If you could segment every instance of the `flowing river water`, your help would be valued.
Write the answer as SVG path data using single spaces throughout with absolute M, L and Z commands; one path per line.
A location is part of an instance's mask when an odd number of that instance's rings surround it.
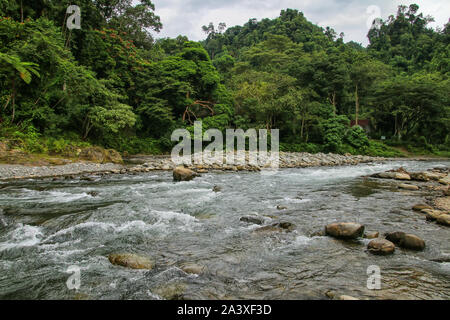
M 382 164 L 280 170 L 277 174 L 266 176 L 259 173 L 209 173 L 189 182 L 173 183 L 171 172 L 99 177 L 96 181 L 64 180 L 41 180 L 0 183 L 0 299 L 150 299 L 173 298 L 196 299 L 326 299 L 325 292 L 330 290 L 363 299 L 450 299 L 450 263 L 431 261 L 437 257 L 448 257 L 450 253 L 450 228 L 425 221 L 423 214 L 411 211 L 411 207 L 428 196 L 426 191 L 399 191 L 394 181 L 372 180 L 362 176 L 403 166 L 406 170 L 417 171 L 437 167 L 448 167 L 450 162 L 395 161 Z M 312 234 L 337 221 L 362 223 L 370 231 L 402 231 L 418 235 L 426 241 L 426 251 L 416 252 L 399 249 L 391 256 L 373 256 L 366 251 L 367 239 L 347 242 Z M 240 216 L 258 214 L 274 221 L 281 219 L 296 224 L 296 230 L 289 233 L 254 233 L 259 226 L 241 222 Z M 153 270 L 135 270 L 111 265 L 107 258 L 110 253 L 134 253 L 149 257 L 157 264 Z M 381 290 L 368 290 L 367 285 L 367 268 L 372 265 L 380 266 L 382 276 Z M 67 272 L 69 266 L 79 266 L 81 281 L 79 290 L 69 290 L 65 283 L 72 274 Z M 206 266 L 202 275 L 185 274 L 178 266 L 187 262 Z M 215 185 L 222 187 L 220 192 L 212 192 Z M 286 206 L 287 210 L 279 211 L 276 206 Z

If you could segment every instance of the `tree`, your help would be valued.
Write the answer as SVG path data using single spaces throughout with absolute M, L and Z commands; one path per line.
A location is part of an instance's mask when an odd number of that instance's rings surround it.
M 412 76 L 408 76 L 404 75 L 393 78 L 380 83 L 375 92 L 375 117 L 379 119 L 380 126 L 385 126 L 399 139 L 406 137 L 409 139 L 422 136 L 427 138 L 428 140 L 443 143 L 449 130 L 449 109 L 448 105 L 449 97 L 449 81 L 443 81 L 438 74 L 430 75 L 417 74 Z M 383 119 L 387 120 L 384 124 Z
M 17 91 L 17 79 L 20 77 L 26 84 L 30 84 L 32 79 L 32 73 L 37 77 L 41 77 L 38 71 L 39 66 L 35 63 L 29 62 L 24 62 L 18 57 L 14 55 L 9 55 L 0 53 L 0 72 L 6 74 L 11 84 L 11 93 L 10 97 L 4 106 L 4 110 L 11 101 L 12 103 L 12 115 L 11 122 L 14 122 L 15 114 L 15 110 Z
M 366 90 L 377 80 L 387 76 L 388 68 L 382 63 L 376 60 L 372 59 L 366 55 L 360 53 L 356 53 L 353 59 L 350 75 L 354 88 L 355 110 L 355 122 L 357 126 L 360 112 L 360 95 L 361 91 Z
M 155 6 L 150 0 L 140 0 L 140 3 L 134 6 L 132 0 L 126 0 L 124 1 L 118 1 L 117 5 L 111 11 L 116 14 L 108 14 L 109 18 L 108 25 L 120 32 L 124 32 L 129 39 L 134 41 L 135 45 L 140 48 L 150 49 L 153 43 L 153 38 L 149 30 L 159 32 L 162 27 L 159 16 L 154 14 Z

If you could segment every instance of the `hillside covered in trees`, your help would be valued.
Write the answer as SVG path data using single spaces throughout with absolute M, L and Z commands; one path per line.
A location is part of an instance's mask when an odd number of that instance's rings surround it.
M 417 5 L 402 6 L 386 21 L 376 20 L 368 35 L 371 44 L 366 48 L 354 42 L 345 43 L 335 30 L 314 25 L 298 10 L 284 9 L 277 19 L 250 20 L 245 25 L 226 28 L 224 24 L 203 26 L 207 39 L 201 43 L 190 41 L 185 36 L 155 40 L 152 34 L 163 27 L 151 0 L 142 0 L 136 5 L 130 0 L 99 0 L 59 1 L 37 0 L 33 1 L 7 0 L 0 3 L 0 137 L 33 153 L 64 153 L 79 145 L 94 144 L 129 153 L 162 153 L 170 151 L 173 144 L 169 139 L 173 130 L 179 128 L 191 128 L 195 119 L 203 120 L 203 129 L 250 128 L 280 129 L 281 148 L 286 151 L 328 152 L 394 156 L 399 154 L 392 146 L 401 146 L 412 152 L 445 155 L 450 154 L 450 22 L 437 31 L 427 26 L 433 19 L 421 13 Z M 72 3 L 80 6 L 82 14 L 82 29 L 69 31 L 66 27 L 67 9 Z M 350 122 L 367 124 L 367 132 L 358 126 L 351 127 Z

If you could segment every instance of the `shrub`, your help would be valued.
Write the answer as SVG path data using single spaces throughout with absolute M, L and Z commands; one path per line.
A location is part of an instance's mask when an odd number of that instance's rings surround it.
M 356 149 L 361 149 L 364 147 L 369 146 L 369 140 L 364 130 L 359 126 L 355 126 L 350 129 L 346 133 L 344 141 Z
M 322 151 L 322 147 L 319 145 L 311 143 L 280 143 L 280 151 L 287 152 L 305 152 L 314 154 Z
M 320 125 L 323 132 L 324 150 L 330 152 L 340 152 L 346 132 L 348 128 L 349 121 L 346 116 L 338 116 L 333 118 L 323 121 Z

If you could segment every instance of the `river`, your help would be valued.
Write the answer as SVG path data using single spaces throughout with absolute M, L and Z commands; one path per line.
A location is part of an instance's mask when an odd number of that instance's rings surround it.
M 411 207 L 427 196 L 427 191 L 399 191 L 395 182 L 367 179 L 362 176 L 400 167 L 413 171 L 449 166 L 450 162 L 397 161 L 381 164 L 295 169 L 283 169 L 273 176 L 257 173 L 210 173 L 189 182 L 174 183 L 170 172 L 98 177 L 97 181 L 63 180 L 34 180 L 0 183 L 0 299 L 150 299 L 173 298 L 196 299 L 326 299 L 325 292 L 330 290 L 362 299 L 450 299 L 450 263 L 432 262 L 434 258 L 450 255 L 450 228 L 425 221 L 423 214 L 411 211 Z M 337 221 L 362 223 L 370 231 L 402 231 L 416 234 L 426 241 L 426 251 L 416 252 L 399 249 L 391 256 L 373 256 L 366 251 L 368 239 L 346 242 L 312 234 Z M 157 265 L 152 271 L 126 269 L 109 263 L 108 254 L 123 252 L 135 253 L 150 257 Z M 266 217 L 267 223 L 281 219 L 296 224 L 296 230 L 289 233 L 254 233 L 259 226 L 240 222 L 240 216 L 258 214 Z M 367 285 L 367 268 L 372 265 L 379 266 L 382 275 L 381 290 L 368 290 Z M 80 267 L 80 286 L 78 290 L 69 290 L 65 283 L 71 275 L 67 271 L 70 266 Z M 206 266 L 202 275 L 185 274 L 178 266 L 187 262 Z M 213 192 L 214 185 L 222 188 L 221 192 Z M 288 210 L 278 210 L 276 206 L 286 206 Z

